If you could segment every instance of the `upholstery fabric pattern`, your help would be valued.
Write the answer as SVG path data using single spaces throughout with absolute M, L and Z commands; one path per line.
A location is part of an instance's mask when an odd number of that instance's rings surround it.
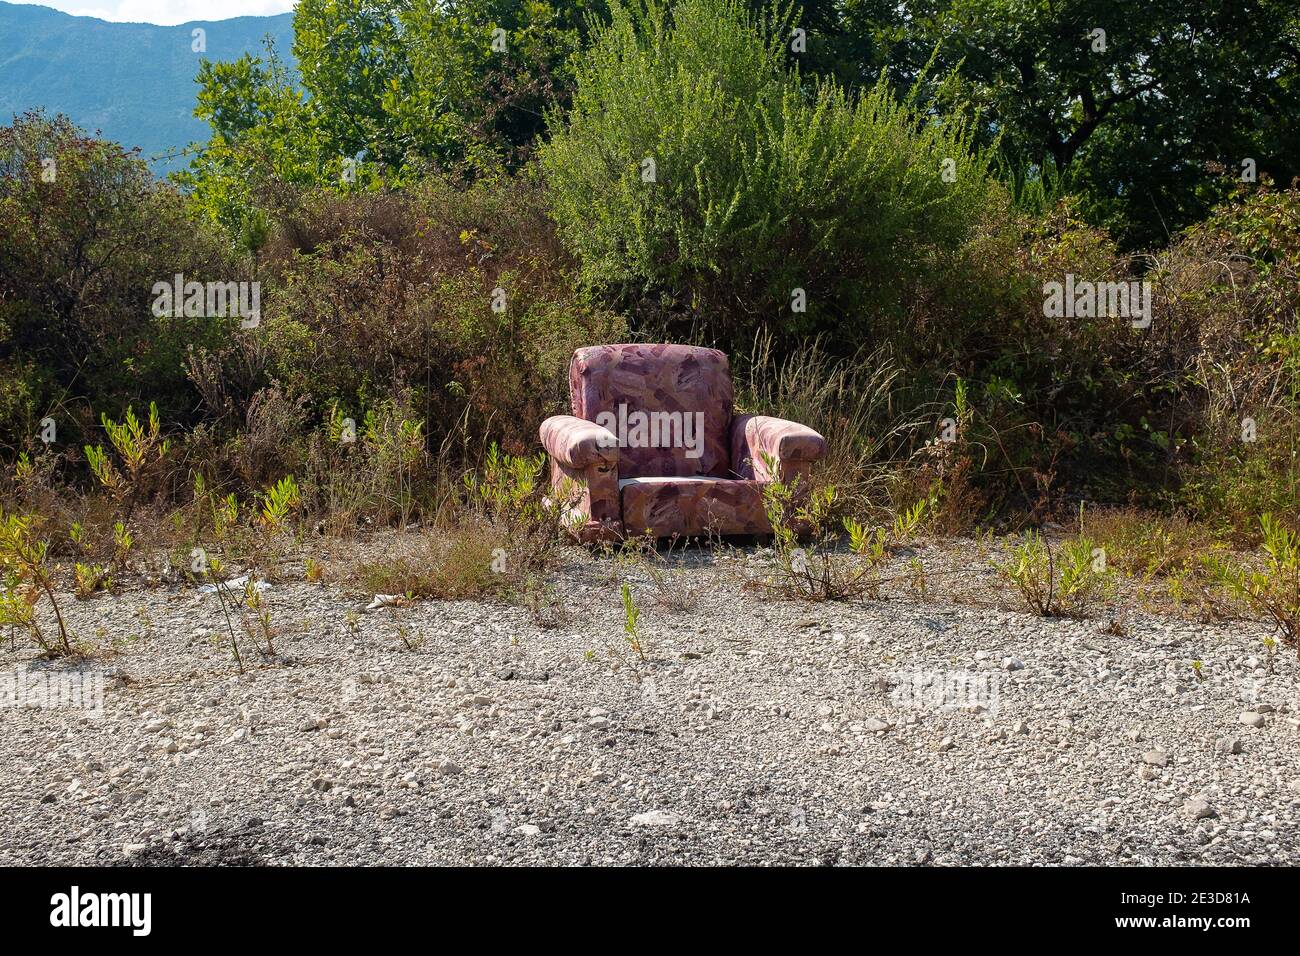
M 621 490 L 624 529 L 629 536 L 649 531 L 658 537 L 667 534 L 702 535 L 711 532 L 719 534 L 763 534 L 772 531 L 763 507 L 762 486 L 760 482 L 728 479 L 681 480 L 672 478 L 662 481 L 635 480 L 624 484 Z
M 730 459 L 728 441 L 733 409 L 733 395 L 727 356 L 718 350 L 671 344 L 617 344 L 577 349 L 570 366 L 570 390 L 574 417 L 600 423 L 602 414 L 627 427 L 614 430 L 619 440 L 620 473 L 623 477 L 708 475 L 727 478 Z M 637 412 L 650 417 L 640 435 L 637 430 Z
M 799 467 L 796 463 L 810 463 L 825 457 L 826 440 L 817 432 L 801 424 L 763 415 L 741 415 L 734 418 L 731 431 L 731 450 L 732 474 L 738 477 L 763 481 L 777 477 L 783 481 L 789 481 L 797 474 L 806 474 L 808 469 Z M 782 466 L 783 474 L 777 476 L 769 475 L 764 455 Z
M 572 416 L 552 416 L 542 423 L 540 435 L 545 451 L 554 459 L 572 468 L 582 468 L 599 463 L 611 464 L 618 461 L 619 453 L 616 436 L 592 422 Z

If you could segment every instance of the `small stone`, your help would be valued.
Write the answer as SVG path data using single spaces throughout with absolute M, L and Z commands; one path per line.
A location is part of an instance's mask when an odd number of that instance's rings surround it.
M 326 792 L 332 788 L 333 784 L 332 782 L 324 778 L 316 778 L 312 783 L 312 787 L 318 791 L 322 792 Z
M 147 733 L 157 733 L 162 731 L 168 727 L 169 723 L 166 719 L 156 719 L 144 724 L 143 731 Z
M 944 737 L 939 742 L 936 749 L 941 753 L 945 753 L 953 749 L 954 744 L 951 737 Z
M 1255 728 L 1263 727 L 1265 720 L 1263 715 L 1253 710 L 1249 710 L 1242 713 L 1239 718 L 1239 723 Z
M 147 849 L 147 844 L 143 843 L 132 843 L 123 845 L 123 852 L 125 856 L 132 857 L 142 852 Z
M 864 730 L 870 733 L 875 733 L 887 731 L 891 728 L 891 724 L 885 721 L 873 717 L 866 720 L 863 724 Z
M 1184 813 L 1185 813 L 1194 820 L 1206 819 L 1215 816 L 1215 812 L 1207 800 L 1203 798 L 1194 798 L 1186 801 L 1183 806 Z
M 510 668 L 504 668 L 496 672 L 497 678 L 503 681 L 508 681 L 514 679 L 515 675 L 515 671 Z
M 1027 723 L 1023 720 L 1017 720 L 1012 727 L 1012 732 L 1017 735 L 1026 735 L 1030 732 Z
M 1162 751 L 1153 749 L 1145 753 L 1142 757 L 1142 761 L 1146 764 L 1150 766 L 1162 768 L 1167 767 L 1169 760 L 1168 755 Z
M 1159 775 L 1156 770 L 1151 767 L 1146 765 L 1139 766 L 1138 775 L 1142 781 L 1150 782 L 1157 779 Z
M 1219 737 L 1215 742 L 1215 748 L 1218 752 L 1230 754 L 1240 754 L 1243 748 L 1240 739 L 1235 737 Z
M 588 725 L 594 729 L 603 729 L 610 726 L 610 721 L 605 717 L 593 717 L 588 720 Z
M 653 810 L 632 816 L 629 822 L 631 826 L 674 826 L 682 822 L 682 817 L 674 812 L 663 810 Z
M 530 837 L 534 837 L 540 834 L 541 830 L 538 826 L 531 824 L 522 824 L 516 828 L 516 832 L 522 835 Z
M 1003 660 L 1002 665 L 1004 669 L 1010 672 L 1013 671 L 1017 671 L 1024 668 L 1024 663 L 1019 659 L 1015 657 L 1008 657 Z
M 463 772 L 461 768 L 455 763 L 449 759 L 443 759 L 437 765 L 437 772 L 442 775 L 447 776 L 457 775 Z

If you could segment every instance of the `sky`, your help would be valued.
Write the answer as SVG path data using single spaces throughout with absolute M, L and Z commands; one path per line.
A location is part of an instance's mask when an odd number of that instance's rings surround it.
M 89 16 L 116 22 L 143 22 L 161 25 L 174 25 L 196 20 L 219 20 L 242 16 L 256 16 L 280 14 L 291 11 L 296 0 L 45 0 L 38 5 L 47 6 L 74 15 Z M 32 2 L 32 0 L 10 0 L 10 2 Z

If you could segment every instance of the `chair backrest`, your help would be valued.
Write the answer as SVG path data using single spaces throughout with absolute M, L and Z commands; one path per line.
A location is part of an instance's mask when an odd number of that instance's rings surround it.
M 708 476 L 729 477 L 729 430 L 733 414 L 733 392 L 727 356 L 719 350 L 672 344 L 614 344 L 576 349 L 570 367 L 570 387 L 573 415 L 607 427 L 619 438 L 620 451 L 619 478 Z

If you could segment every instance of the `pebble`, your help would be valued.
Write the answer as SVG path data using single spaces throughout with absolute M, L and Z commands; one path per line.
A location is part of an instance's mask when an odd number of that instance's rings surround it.
M 635 815 L 630 818 L 629 824 L 634 827 L 653 827 L 674 826 L 680 824 L 683 818 L 679 814 L 669 811 L 656 809 Z
M 1153 749 L 1143 754 L 1142 761 L 1146 764 L 1155 767 L 1163 768 L 1167 766 L 1169 762 L 1168 755 L 1163 751 Z
M 1277 655 L 1265 674 L 1243 665 L 1268 629 L 1249 620 L 1203 624 L 1131 605 L 1124 640 L 1098 638 L 1099 619 L 1040 618 L 1010 608 L 1014 592 L 969 568 L 970 544 L 925 543 L 928 567 L 936 549 L 950 549 L 961 587 L 995 588 L 1006 610 L 936 595 L 923 604 L 888 582 L 881 601 L 803 605 L 738 587 L 723 551 L 691 569 L 701 587 L 698 606 L 681 612 L 655 600 L 655 584 L 642 580 L 647 663 L 627 654 L 609 558 L 573 550 L 550 582 L 578 612 L 569 626 L 546 630 L 510 603 L 416 600 L 400 612 L 423 646 L 405 651 L 384 614 L 346 623 L 356 601 L 331 587 L 279 581 L 269 606 L 282 631 L 280 661 L 261 662 L 241 676 L 224 650 L 187 639 L 214 611 L 183 584 L 143 591 L 127 580 L 116 597 L 67 602 L 71 625 L 90 641 L 101 627 L 113 640 L 141 632 L 104 666 L 133 676 L 130 683 L 107 680 L 102 716 L 47 709 L 0 719 L 0 795 L 21 811 L 0 819 L 0 844 L 18 864 L 92 865 L 166 843 L 195 865 L 221 864 L 220 853 L 270 864 L 387 865 L 733 865 L 1054 865 L 1070 858 L 1088 865 L 1300 865 L 1300 752 L 1298 666 L 1292 655 Z M 930 690 L 967 691 L 971 675 L 996 681 L 999 697 L 895 700 L 900 675 L 935 674 Z M 1216 655 L 1205 681 L 1189 680 L 1187 663 L 1204 646 Z M 14 666 L 31 652 L 0 641 L 0 666 Z M 1234 721 L 1244 709 L 1266 719 L 1261 731 Z M 792 622 L 814 612 L 817 626 L 800 632 Z

